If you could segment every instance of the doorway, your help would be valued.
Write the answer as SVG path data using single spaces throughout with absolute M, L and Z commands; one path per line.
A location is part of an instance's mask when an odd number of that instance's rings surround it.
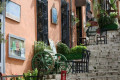
M 70 46 L 69 42 L 70 44 L 69 37 L 69 3 L 64 0 L 62 0 L 61 3 L 61 27 L 62 39 L 62 43 L 64 43 L 69 47 Z
M 79 44 L 82 43 L 82 14 L 81 7 L 77 7 L 76 10 L 76 14 L 78 19 L 79 17 L 79 23 L 78 21 L 76 28 L 77 26 L 77 31 L 76 29 L 77 33 L 77 45 L 81 45 Z

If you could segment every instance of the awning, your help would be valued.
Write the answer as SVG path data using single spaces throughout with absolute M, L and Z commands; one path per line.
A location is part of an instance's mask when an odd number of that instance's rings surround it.
M 75 0 L 75 3 L 76 7 L 85 6 L 86 4 L 86 0 Z

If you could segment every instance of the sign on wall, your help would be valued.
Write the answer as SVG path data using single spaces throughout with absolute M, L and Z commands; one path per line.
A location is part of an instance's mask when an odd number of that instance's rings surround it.
M 52 8 L 52 23 L 57 24 L 57 9 L 56 8 Z
M 20 37 L 14 36 L 16 35 L 9 34 L 9 57 L 18 59 L 25 60 L 25 44 L 24 46 L 25 42 L 25 39 Z
M 7 1 L 6 4 L 6 17 L 7 17 L 18 22 L 20 22 L 21 10 L 21 9 L 20 5 L 17 4 L 11 1 Z

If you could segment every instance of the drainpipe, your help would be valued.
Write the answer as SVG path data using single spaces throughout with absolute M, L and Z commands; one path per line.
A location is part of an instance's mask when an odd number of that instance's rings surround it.
M 71 48 L 73 45 L 73 36 L 72 23 L 72 0 L 70 0 L 70 26 L 71 30 L 70 28 L 71 32 Z

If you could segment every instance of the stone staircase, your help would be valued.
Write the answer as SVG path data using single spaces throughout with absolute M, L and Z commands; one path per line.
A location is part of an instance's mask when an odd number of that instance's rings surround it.
M 108 31 L 107 36 L 107 42 L 108 40 L 107 44 L 91 45 L 87 47 L 91 52 L 90 60 L 89 65 L 89 73 L 72 74 L 67 74 L 67 80 L 120 80 L 120 29 L 117 31 Z M 54 80 L 61 80 L 61 76 L 59 75 L 55 75 L 55 79 Z M 52 80 L 54 79 L 45 79 L 48 80 Z
M 56 80 L 56 75 L 54 74 L 52 75 L 45 75 L 44 80 Z

